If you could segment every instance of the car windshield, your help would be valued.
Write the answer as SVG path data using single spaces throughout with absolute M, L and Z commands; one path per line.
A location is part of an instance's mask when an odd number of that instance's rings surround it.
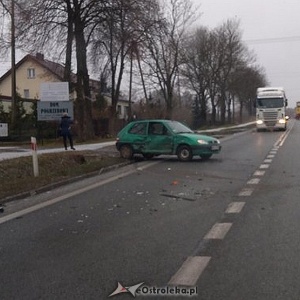
M 170 121 L 169 123 L 168 121 L 168 124 L 173 133 L 193 133 L 193 131 L 191 129 L 179 122 L 174 121 Z

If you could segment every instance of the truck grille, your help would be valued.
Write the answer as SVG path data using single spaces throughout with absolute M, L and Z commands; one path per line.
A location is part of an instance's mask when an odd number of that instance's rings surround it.
M 277 121 L 277 112 L 265 112 L 264 111 L 263 116 L 266 126 L 271 127 L 276 125 Z

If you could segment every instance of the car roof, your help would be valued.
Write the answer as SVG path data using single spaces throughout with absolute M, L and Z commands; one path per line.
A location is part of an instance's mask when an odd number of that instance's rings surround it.
M 178 122 L 180 121 L 165 119 L 145 119 L 141 120 L 135 120 L 132 122 Z

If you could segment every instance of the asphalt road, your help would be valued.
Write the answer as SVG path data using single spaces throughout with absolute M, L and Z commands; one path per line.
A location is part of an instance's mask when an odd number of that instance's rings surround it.
M 291 120 L 287 132 L 262 132 L 250 131 L 225 137 L 222 141 L 222 152 L 205 162 L 196 157 L 189 163 L 181 163 L 174 157 L 163 157 L 130 165 L 118 170 L 91 178 L 22 200 L 9 203 L 0 219 L 0 267 L 1 299 L 106 299 L 117 287 L 118 281 L 126 288 L 143 282 L 144 292 L 160 288 L 160 292 L 166 292 L 167 287 L 186 287 L 181 292 L 194 291 L 198 294 L 191 299 L 300 299 L 298 281 L 300 270 L 298 255 L 300 246 L 299 230 L 300 226 L 298 158 L 300 154 L 300 124 Z M 130 288 L 110 299 L 133 299 Z M 169 299 L 175 296 L 157 295 L 150 297 L 137 295 L 142 299 Z M 181 295 L 175 299 L 188 299 L 187 295 Z

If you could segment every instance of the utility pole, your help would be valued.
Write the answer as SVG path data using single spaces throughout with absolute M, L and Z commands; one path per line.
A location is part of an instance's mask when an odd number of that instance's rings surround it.
M 131 121 L 132 115 L 132 79 L 133 73 L 132 75 L 133 69 L 133 41 L 130 48 L 130 69 L 129 92 L 129 98 L 128 115 L 128 121 Z
M 11 122 L 11 126 L 14 130 L 16 126 L 17 113 L 17 109 L 16 88 L 16 79 L 15 58 L 15 0 L 11 0 L 11 105 L 12 111 Z

